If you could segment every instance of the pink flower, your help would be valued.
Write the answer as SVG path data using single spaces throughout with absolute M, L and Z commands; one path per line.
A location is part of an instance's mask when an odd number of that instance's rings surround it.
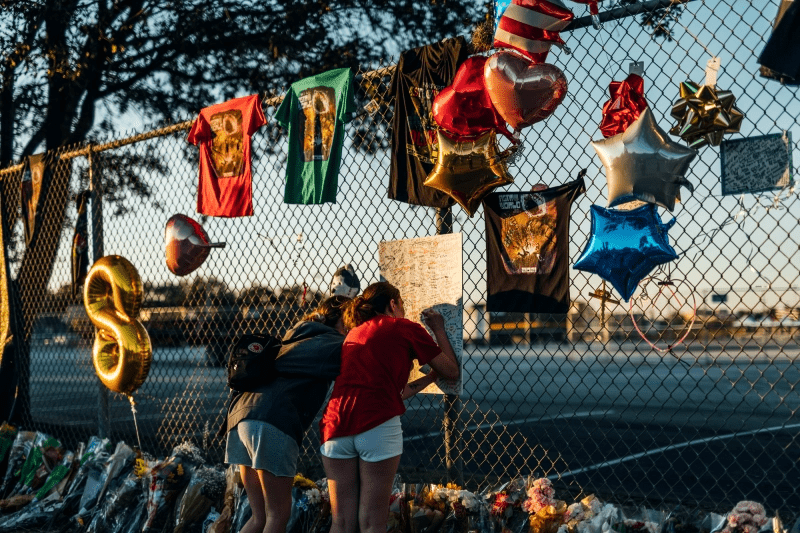
M 554 498 L 555 491 L 550 480 L 546 478 L 540 478 L 535 480 L 527 492 L 528 498 L 523 505 L 523 509 L 527 512 L 533 514 L 548 506 L 554 506 L 556 502 Z

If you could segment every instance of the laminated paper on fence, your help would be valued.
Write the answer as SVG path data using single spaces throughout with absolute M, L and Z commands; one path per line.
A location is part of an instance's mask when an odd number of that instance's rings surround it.
M 602 499 L 670 508 L 679 502 L 724 512 L 740 499 L 759 500 L 786 519 L 796 513 L 800 497 L 797 441 L 800 370 L 799 201 L 791 189 L 723 197 L 719 147 L 703 146 L 686 176 L 695 192 L 682 189 L 669 239 L 681 258 L 651 273 L 626 304 L 598 276 L 569 268 L 571 307 L 566 315 L 485 312 L 486 290 L 485 230 L 482 207 L 472 219 L 456 205 L 450 214 L 387 200 L 393 103 L 387 88 L 393 64 L 367 66 L 356 75 L 359 106 L 369 102 L 363 88 L 365 76 L 371 79 L 377 113 L 360 115 L 347 125 L 336 204 L 305 206 L 283 204 L 286 138 L 274 119 L 275 106 L 265 108 L 267 124 L 253 136 L 253 217 L 231 219 L 203 217 L 196 214 L 197 149 L 186 142 L 190 122 L 138 140 L 57 158 L 56 171 L 71 176 L 46 199 L 40 237 L 59 247 L 52 273 L 38 285 L 30 280 L 49 273 L 18 263 L 25 244 L 21 221 L 12 221 L 11 274 L 20 279 L 21 297 L 36 318 L 30 337 L 30 360 L 20 365 L 27 425 L 73 444 L 105 430 L 113 440 L 136 442 L 130 405 L 124 397 L 102 391 L 91 365 L 93 331 L 78 296 L 71 295 L 70 250 L 76 219 L 74 196 L 95 182 L 90 249 L 94 255 L 120 254 L 135 264 L 146 286 L 141 317 L 154 343 L 153 364 L 147 381 L 135 394 L 143 448 L 160 457 L 187 438 L 204 448 L 212 460 L 221 461 L 225 439 L 217 435 L 228 401 L 223 364 L 229 342 L 244 331 L 282 332 L 322 299 L 337 268 L 351 263 L 364 286 L 380 279 L 379 242 L 433 236 L 439 227 L 463 234 L 463 391 L 460 397 L 420 396 L 410 400 L 402 422 L 406 441 L 399 471 L 405 480 L 439 482 L 456 472 L 471 488 L 526 474 L 552 477 L 558 489 L 575 495 L 595 493 Z M 501 190 L 522 191 L 570 182 L 586 167 L 587 193 L 573 203 L 569 246 L 571 266 L 590 237 L 590 205 L 607 205 L 605 171 L 589 142 L 602 138 L 598 128 L 610 81 L 624 81 L 630 61 L 644 61 L 644 93 L 658 125 L 668 131 L 674 124 L 670 112 L 682 81 L 702 82 L 708 58 L 721 57 L 717 85 L 733 92 L 746 120 L 732 139 L 796 131 L 800 109 L 797 89 L 760 76 L 757 57 L 770 31 L 778 3 L 726 1 L 685 2 L 679 21 L 670 19 L 671 39 L 654 38 L 631 16 L 561 33 L 572 54 L 552 49 L 548 61 L 557 65 L 568 78 L 568 95 L 552 116 L 522 131 L 525 151 L 511 170 L 515 183 Z M 223 242 L 194 273 L 179 279 L 166 269 L 163 234 L 167 219 L 178 212 L 199 220 L 213 242 Z M 311 477 L 320 473 L 316 425 L 305 438 L 301 466 Z M 23 170 L 4 174 L 5 190 L 19 190 Z M 668 349 L 691 321 L 691 330 L 683 343 Z M 138 193 L 111 185 L 118 181 L 137 185 Z M 637 334 L 636 327 L 665 352 L 658 352 Z M 57 209 L 65 209 L 67 223 L 59 227 Z M 602 2 L 603 11 L 623 3 Z

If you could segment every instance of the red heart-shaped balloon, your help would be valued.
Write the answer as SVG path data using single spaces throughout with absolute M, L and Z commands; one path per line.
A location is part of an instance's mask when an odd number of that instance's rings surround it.
M 567 81 L 562 71 L 553 65 L 542 63 L 537 64 L 514 53 L 501 51 L 490 56 L 485 65 L 484 71 L 485 81 L 492 103 L 502 118 L 517 130 L 542 120 L 551 115 L 567 94 Z
M 486 88 L 484 69 L 487 58 L 482 56 L 475 56 L 467 59 L 459 68 L 451 85 L 442 90 L 435 98 L 432 107 L 433 116 L 438 125 L 449 133 L 459 137 L 476 137 L 490 130 L 495 130 L 511 139 L 511 134 L 508 130 L 505 123 L 493 106 Z

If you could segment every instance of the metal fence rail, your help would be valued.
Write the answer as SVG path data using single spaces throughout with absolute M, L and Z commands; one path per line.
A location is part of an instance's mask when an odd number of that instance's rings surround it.
M 57 247 L 52 272 L 20 262 L 25 247 L 21 220 L 11 220 L 10 270 L 20 280 L 21 298 L 31 316 L 30 358 L 21 365 L 23 387 L 28 387 L 24 424 L 73 444 L 99 432 L 131 443 L 136 439 L 130 406 L 124 397 L 106 392 L 94 375 L 90 356 L 94 333 L 78 297 L 70 293 L 70 245 L 75 224 L 74 195 L 92 188 L 92 255 L 120 254 L 135 264 L 147 286 L 142 318 L 156 346 L 150 376 L 135 395 L 142 446 L 157 455 L 188 438 L 205 447 L 211 461 L 221 461 L 224 439 L 216 435 L 228 401 L 223 367 L 215 366 L 231 339 L 245 330 L 283 331 L 325 293 L 334 270 L 350 262 L 364 286 L 379 279 L 378 244 L 382 241 L 433 235 L 449 224 L 462 235 L 465 321 L 464 392 L 460 398 L 414 397 L 403 420 L 406 440 L 400 473 L 408 480 L 440 482 L 453 477 L 474 488 L 519 475 L 550 476 L 565 495 L 597 494 L 601 499 L 667 508 L 680 504 L 724 512 L 740 499 L 758 500 L 787 519 L 799 514 L 798 385 L 800 381 L 800 329 L 789 320 L 800 311 L 800 203 L 794 193 L 721 196 L 719 147 L 702 147 L 687 176 L 697 189 L 676 208 L 671 240 L 681 257 L 654 278 L 679 280 L 675 296 L 659 296 L 653 279 L 635 295 L 633 310 L 589 296 L 603 286 L 600 277 L 570 269 L 572 307 L 567 317 L 486 314 L 485 233 L 482 207 L 472 219 L 457 207 L 450 213 L 390 201 L 386 196 L 390 162 L 392 99 L 387 96 L 392 64 L 367 66 L 359 74 L 358 103 L 374 100 L 381 106 L 374 116 L 362 114 L 348 124 L 336 205 L 300 206 L 282 203 L 287 138 L 272 118 L 274 107 L 265 106 L 268 122 L 253 138 L 253 217 L 234 219 L 196 216 L 197 150 L 185 141 L 192 120 L 105 144 L 66 148 L 51 155 L 59 183 L 46 200 L 40 237 Z M 659 125 L 666 130 L 673 125 L 669 113 L 681 81 L 702 81 L 707 58 L 722 57 L 718 86 L 732 91 L 746 116 L 742 137 L 789 131 L 800 140 L 798 90 L 759 76 L 756 58 L 770 32 L 778 2 L 705 1 L 685 3 L 681 17 L 661 13 L 671 30 L 671 39 L 653 38 L 632 17 L 607 18 L 600 31 L 582 23 L 563 33 L 572 55 L 552 51 L 549 60 L 567 73 L 570 93 L 552 117 L 522 131 L 526 149 L 507 190 L 528 190 L 538 183 L 553 185 L 572 180 L 579 169 L 587 168 L 587 192 L 572 207 L 569 249 L 572 265 L 590 237 L 590 205 L 607 205 L 604 171 L 592 148 L 610 81 L 625 79 L 630 61 L 644 61 L 645 95 Z M 163 226 L 175 212 L 198 218 L 213 240 L 228 242 L 191 275 L 178 279 L 165 268 Z M 685 342 L 667 353 L 656 352 L 634 329 L 634 319 L 652 343 L 670 344 L 692 314 L 692 300 L 697 303 L 696 320 Z M 16 213 L 23 164 L 2 171 L 8 213 Z M 320 475 L 317 428 L 312 426 L 304 442 L 303 470 Z M 602 3 L 610 11 L 625 6 L 617 1 Z

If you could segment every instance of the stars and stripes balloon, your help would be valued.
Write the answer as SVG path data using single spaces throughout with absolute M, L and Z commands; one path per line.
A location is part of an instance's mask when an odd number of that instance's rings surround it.
M 494 48 L 508 48 L 513 49 L 537 63 L 543 63 L 546 59 L 552 45 L 567 47 L 558 32 L 568 26 L 573 18 L 573 13 L 558 0 L 514 0 L 510 2 L 502 1 L 497 3 L 498 14 L 502 8 L 502 13 L 498 19 L 494 40 Z

